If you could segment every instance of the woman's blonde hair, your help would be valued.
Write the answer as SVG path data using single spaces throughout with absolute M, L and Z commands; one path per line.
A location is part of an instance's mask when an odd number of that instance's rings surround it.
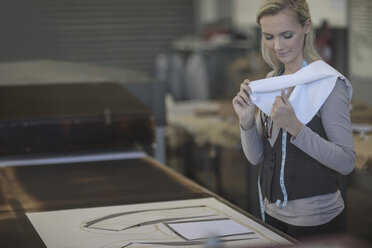
M 270 15 L 274 15 L 285 9 L 291 10 L 295 15 L 299 23 L 304 26 L 306 21 L 311 19 L 309 8 L 306 0 L 262 0 L 259 6 L 256 17 L 256 21 L 259 26 L 260 24 L 260 20 L 263 16 Z M 309 63 L 322 59 L 318 53 L 315 47 L 314 42 L 314 31 L 311 25 L 310 32 L 306 34 L 304 43 L 303 52 L 304 59 Z M 273 69 L 275 74 L 278 72 L 281 66 L 281 62 L 277 59 L 276 55 L 265 46 L 264 41 L 262 36 L 261 38 L 261 47 L 262 55 L 267 64 Z

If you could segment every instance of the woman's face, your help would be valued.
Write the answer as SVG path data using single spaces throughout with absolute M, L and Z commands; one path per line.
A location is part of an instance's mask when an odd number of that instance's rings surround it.
M 275 53 L 280 62 L 282 62 L 286 67 L 300 67 L 304 59 L 303 54 L 303 50 L 305 34 L 310 31 L 310 20 L 307 21 L 303 27 L 297 20 L 294 14 L 291 10 L 285 9 L 274 15 L 266 15 L 260 18 L 260 24 L 264 43 L 267 47 L 269 49 Z

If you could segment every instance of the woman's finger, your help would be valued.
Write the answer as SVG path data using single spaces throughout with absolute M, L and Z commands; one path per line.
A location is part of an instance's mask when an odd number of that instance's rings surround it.
M 286 95 L 284 89 L 282 89 L 281 92 L 281 97 L 280 97 L 284 104 L 286 103 L 285 99 L 286 101 Z
M 251 96 L 253 94 L 250 87 L 248 87 L 249 93 Z
M 244 98 L 244 100 L 247 105 L 251 105 L 251 101 L 249 97 L 245 92 L 244 94 L 240 94 L 240 96 L 243 100 Z
M 239 92 L 235 98 L 234 97 L 234 101 L 235 101 L 241 105 L 242 106 L 248 105 L 247 100 L 244 99 L 240 93 Z
M 275 104 L 277 105 L 284 104 L 282 96 L 276 96 L 274 103 Z
M 288 91 L 286 95 L 287 97 L 288 99 L 294 89 L 294 87 L 291 87 Z
M 243 85 L 241 89 L 242 90 L 248 95 L 251 95 L 252 93 L 250 88 L 249 85 Z
M 284 104 L 288 105 L 290 104 L 289 101 L 289 97 L 290 93 L 289 91 L 286 95 L 284 89 L 282 89 L 281 92 L 281 97 L 283 101 Z

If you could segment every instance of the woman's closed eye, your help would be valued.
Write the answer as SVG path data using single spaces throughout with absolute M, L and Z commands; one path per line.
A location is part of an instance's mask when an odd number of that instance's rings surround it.
M 293 37 L 293 33 L 285 33 L 281 35 L 284 39 L 289 39 Z M 267 40 L 271 40 L 273 39 L 273 35 L 264 34 L 265 39 Z
M 285 39 L 289 39 L 293 37 L 293 33 L 286 33 L 284 34 L 283 35 L 284 40 Z
M 271 40 L 274 38 L 272 37 L 274 36 L 265 34 L 264 36 L 266 40 Z

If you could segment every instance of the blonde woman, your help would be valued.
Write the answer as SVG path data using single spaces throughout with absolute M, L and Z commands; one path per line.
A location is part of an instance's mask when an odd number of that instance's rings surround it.
M 352 89 L 349 81 L 323 61 L 315 49 L 312 25 L 309 8 L 306 0 L 262 0 L 257 13 L 257 22 L 261 29 L 262 39 L 261 45 L 263 58 L 273 70 L 266 79 L 253 82 L 247 79 L 241 84 L 240 89 L 232 102 L 240 123 L 242 145 L 245 155 L 252 165 L 260 165 L 259 185 L 262 207 L 262 218 L 270 225 L 298 239 L 312 235 L 339 233 L 344 231 L 344 212 L 345 204 L 335 179 L 336 174 L 348 175 L 353 169 L 355 158 L 349 110 L 349 105 Z M 271 102 L 267 96 L 283 85 Z M 258 93 L 258 88 L 264 84 L 268 93 Z M 258 105 L 259 109 L 257 116 L 255 113 Z M 265 108 L 260 101 L 266 102 Z

